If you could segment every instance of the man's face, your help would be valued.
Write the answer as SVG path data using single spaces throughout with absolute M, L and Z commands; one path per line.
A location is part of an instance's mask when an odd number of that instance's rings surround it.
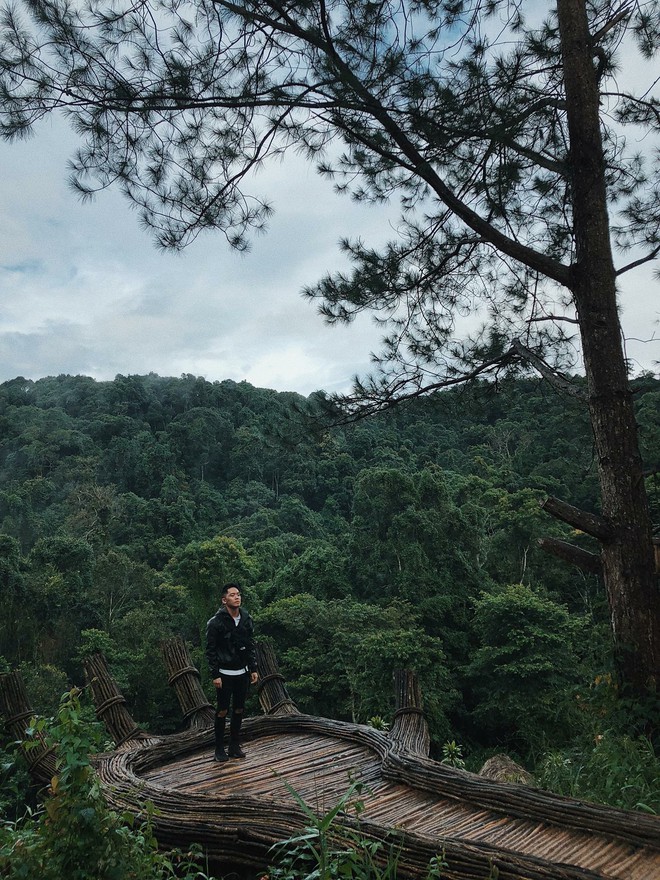
M 239 590 L 235 588 L 230 588 L 222 599 L 222 603 L 231 611 L 240 608 L 241 602 L 241 594 Z

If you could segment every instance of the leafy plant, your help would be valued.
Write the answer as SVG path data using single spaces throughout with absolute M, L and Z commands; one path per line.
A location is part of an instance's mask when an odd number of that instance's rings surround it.
M 601 802 L 624 809 L 635 809 L 654 814 L 660 814 L 660 760 L 656 755 L 649 739 L 642 736 L 636 738 L 610 731 L 595 736 L 591 744 L 582 748 L 575 747 L 569 750 L 548 752 L 540 763 L 537 773 L 540 785 L 564 795 Z
M 322 816 L 317 816 L 290 784 L 285 785 L 305 816 L 306 824 L 301 832 L 277 843 L 271 849 L 274 861 L 268 873 L 259 880 L 397 880 L 400 849 L 394 840 L 388 845 L 382 841 L 371 839 L 357 828 L 353 828 L 337 821 L 353 812 L 358 821 L 364 809 L 364 802 L 358 798 L 364 787 L 363 783 L 354 780 L 336 805 Z M 444 851 L 430 859 L 424 880 L 441 880 L 448 867 Z
M 21 812 L 25 812 L 26 802 L 30 786 L 30 780 L 24 764 L 16 755 L 15 750 L 2 739 L 0 745 L 0 820 L 14 818 Z
M 428 866 L 426 880 L 442 880 L 443 872 L 448 868 L 448 864 L 443 853 L 442 854 L 434 856 L 430 861 Z
M 35 877 L 47 880 L 158 880 L 205 878 L 199 867 L 202 852 L 196 847 L 187 852 L 160 852 L 153 828 L 153 807 L 146 804 L 144 817 L 138 820 L 130 813 L 118 813 L 107 806 L 100 781 L 93 770 L 90 757 L 98 741 L 97 727 L 84 720 L 80 699 L 81 691 L 75 688 L 62 696 L 57 718 L 49 721 L 41 718 L 27 734 L 41 731 L 49 743 L 57 748 L 57 773 L 52 779 L 47 798 L 38 813 L 27 813 L 21 820 L 0 824 L 0 876 L 13 880 Z
M 455 768 L 461 769 L 465 769 L 465 762 L 462 755 L 462 747 L 454 740 L 445 742 L 442 747 L 442 758 L 441 763 L 446 764 Z
M 339 828 L 338 819 L 353 812 L 358 819 L 364 808 L 363 802 L 357 797 L 363 789 L 363 783 L 354 781 L 334 807 L 319 817 L 289 784 L 285 783 L 288 790 L 304 814 L 307 823 L 301 832 L 275 844 L 272 848 L 274 863 L 269 872 L 270 880 L 335 880 L 339 878 L 350 878 L 354 880 L 393 880 L 397 877 L 398 851 L 393 844 L 385 854 L 383 842 L 370 839 L 356 830 L 343 825 Z

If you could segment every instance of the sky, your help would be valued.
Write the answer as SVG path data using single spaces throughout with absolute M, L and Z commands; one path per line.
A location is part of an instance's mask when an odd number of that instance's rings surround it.
M 339 238 L 360 236 L 369 244 L 379 244 L 393 233 L 384 209 L 358 205 L 333 193 L 330 183 L 319 178 L 301 159 L 270 165 L 256 182 L 272 200 L 276 210 L 267 234 L 254 238 L 250 254 L 232 252 L 220 234 L 206 234 L 179 255 L 158 251 L 119 192 L 110 190 L 85 203 L 67 185 L 67 161 L 75 149 L 75 138 L 60 121 L 44 120 L 33 139 L 12 144 L 0 141 L 0 336 L 0 382 L 20 376 L 30 379 L 65 373 L 109 380 L 120 374 L 197 375 L 210 381 L 245 380 L 258 387 L 309 394 L 321 388 L 329 392 L 349 391 L 354 375 L 366 376 L 370 369 L 370 353 L 379 350 L 381 331 L 366 314 L 350 326 L 327 326 L 314 304 L 302 298 L 299 291 L 328 272 L 346 266 L 338 246 Z M 621 301 L 627 353 L 637 370 L 656 370 L 660 357 L 660 300 L 652 266 L 644 266 L 622 282 Z
M 231 250 L 220 233 L 205 234 L 180 254 L 159 251 L 120 192 L 109 190 L 84 203 L 67 184 L 67 161 L 75 149 L 75 140 L 61 122 L 46 120 L 31 140 L 0 144 L 0 162 L 4 171 L 0 180 L 0 382 L 20 376 L 30 379 L 65 373 L 91 376 L 99 380 L 113 379 L 117 374 L 197 375 L 210 381 L 245 380 L 258 387 L 309 394 L 316 390 L 349 391 L 353 376 L 368 372 L 371 352 L 379 348 L 380 331 L 366 315 L 349 326 L 328 326 L 317 312 L 317 306 L 300 296 L 303 286 L 346 264 L 337 244 L 342 236 L 366 235 L 371 241 L 382 241 L 392 231 L 382 211 L 341 198 L 300 159 L 273 165 L 255 181 L 260 191 L 268 193 L 276 208 L 268 233 L 253 238 L 251 251 L 244 255 Z

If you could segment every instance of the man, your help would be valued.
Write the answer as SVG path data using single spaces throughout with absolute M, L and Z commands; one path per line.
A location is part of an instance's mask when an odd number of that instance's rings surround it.
M 245 754 L 240 747 L 240 731 L 249 683 L 255 684 L 258 677 L 252 619 L 246 610 L 241 608 L 241 592 L 237 584 L 229 583 L 222 588 L 221 607 L 207 623 L 206 634 L 206 654 L 217 697 L 217 708 L 215 720 L 215 761 L 224 762 L 230 758 L 244 758 Z M 224 747 L 225 722 L 231 703 L 232 713 L 230 723 L 228 753 Z

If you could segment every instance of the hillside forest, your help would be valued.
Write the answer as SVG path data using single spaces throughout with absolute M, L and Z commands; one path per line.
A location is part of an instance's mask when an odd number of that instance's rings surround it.
M 547 515 L 539 503 L 550 494 L 587 511 L 598 512 L 597 478 L 587 413 L 577 398 L 563 396 L 540 380 L 516 377 L 438 392 L 372 417 L 339 425 L 328 422 L 323 396 L 275 392 L 232 381 L 212 382 L 190 375 L 173 378 L 127 375 L 103 382 L 68 374 L 32 381 L 19 377 L 0 386 L 0 656 L 3 669 L 19 668 L 36 712 L 53 715 L 62 692 L 82 681 L 81 658 L 90 651 L 103 650 L 134 717 L 147 729 L 167 733 L 181 728 L 181 717 L 160 662 L 160 642 L 171 634 L 184 637 L 210 696 L 203 646 L 205 623 L 219 605 L 219 587 L 227 581 L 238 581 L 261 640 L 272 642 L 291 697 L 304 713 L 387 726 L 393 711 L 392 670 L 410 667 L 418 672 L 435 756 L 477 770 L 486 756 L 504 751 L 527 767 L 541 786 L 630 808 L 660 812 L 658 745 L 644 734 L 644 720 L 659 709 L 622 700 L 613 675 L 610 628 L 602 583 L 593 576 L 540 550 L 539 537 L 559 537 L 591 551 L 595 542 Z M 660 523 L 660 382 L 649 374 L 634 381 L 637 416 L 654 521 Z M 21 799 L 15 766 L 3 763 L 4 810 Z

